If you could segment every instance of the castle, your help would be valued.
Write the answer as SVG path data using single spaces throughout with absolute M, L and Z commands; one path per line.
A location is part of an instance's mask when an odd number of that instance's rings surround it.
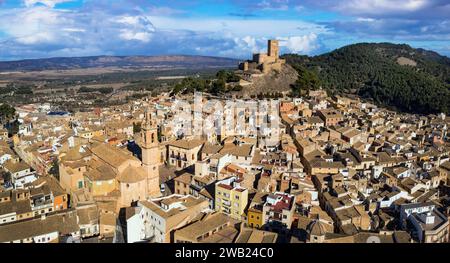
M 245 61 L 239 64 L 239 68 L 244 75 L 248 75 L 261 74 L 266 74 L 274 70 L 280 71 L 282 66 L 285 62 L 285 60 L 279 58 L 279 44 L 278 40 L 268 40 L 268 53 L 259 53 L 253 54 L 253 59 Z

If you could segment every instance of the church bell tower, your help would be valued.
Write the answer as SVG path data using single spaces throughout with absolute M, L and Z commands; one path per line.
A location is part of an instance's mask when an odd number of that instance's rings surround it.
M 157 127 L 155 121 L 152 116 L 151 112 L 147 109 L 145 112 L 145 117 L 141 129 L 141 135 L 142 163 L 143 167 L 146 172 L 147 176 L 147 181 L 149 196 L 152 197 L 157 197 L 161 195 L 160 191 L 159 166 L 159 157 L 160 159 L 159 144 L 157 134 Z

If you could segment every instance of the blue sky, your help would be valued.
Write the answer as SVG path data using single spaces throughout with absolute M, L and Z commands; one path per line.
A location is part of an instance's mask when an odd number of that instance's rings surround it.
M 248 1 L 236 0 L 67 0 L 0 0 L 0 60 L 10 60 L 64 56 L 114 55 L 153 55 L 176 54 L 203 55 L 243 58 L 249 58 L 252 52 L 264 51 L 267 39 L 274 38 L 279 39 L 283 53 L 295 53 L 313 55 L 320 54 L 348 44 L 360 42 L 383 42 L 406 43 L 412 46 L 433 50 L 450 57 L 450 0 L 254 0 Z

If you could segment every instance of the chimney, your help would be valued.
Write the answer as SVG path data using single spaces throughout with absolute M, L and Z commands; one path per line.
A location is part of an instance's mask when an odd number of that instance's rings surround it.
M 429 224 L 434 224 L 435 219 L 435 215 L 434 217 L 431 212 L 428 212 L 426 216 L 426 222 L 427 226 Z
M 74 137 L 72 136 L 68 138 L 68 140 L 69 148 L 73 148 L 74 146 Z

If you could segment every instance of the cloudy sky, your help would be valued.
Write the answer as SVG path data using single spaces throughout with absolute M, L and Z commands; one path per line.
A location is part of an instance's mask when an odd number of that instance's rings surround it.
M 251 52 L 258 52 L 264 49 L 268 38 L 280 39 L 283 54 L 288 52 L 311 55 L 320 54 L 351 43 L 362 42 L 384 42 L 407 43 L 414 47 L 420 47 L 433 50 L 450 57 L 450 0 L 247 0 L 66 0 L 0 0 L 0 60 L 13 60 L 20 59 L 65 56 L 190 54 L 245 58 L 249 57 Z

